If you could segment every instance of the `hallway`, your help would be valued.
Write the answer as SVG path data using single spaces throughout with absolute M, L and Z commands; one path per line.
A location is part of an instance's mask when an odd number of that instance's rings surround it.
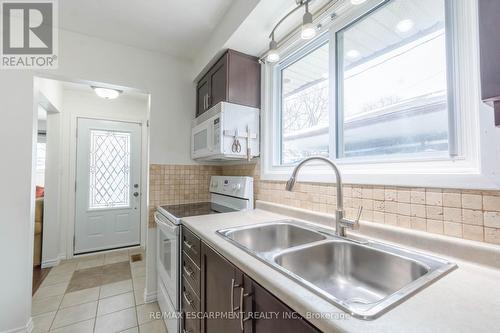
M 144 252 L 139 248 L 128 250 L 120 250 L 103 254 L 90 255 L 81 258 L 64 261 L 52 269 L 33 297 L 32 314 L 33 318 L 34 332 L 69 332 L 73 333 L 110 332 L 150 332 L 159 333 L 166 332 L 163 321 L 153 319 L 152 314 L 159 311 L 157 303 L 144 304 L 145 268 L 145 259 Z

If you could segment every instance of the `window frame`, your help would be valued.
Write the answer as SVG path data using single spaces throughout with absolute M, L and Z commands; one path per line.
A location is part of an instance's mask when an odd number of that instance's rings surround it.
M 332 108 L 336 108 L 336 80 L 329 80 L 330 84 L 330 155 L 340 167 L 346 183 L 422 187 L 426 186 L 433 187 L 491 189 L 500 189 L 500 175 L 496 170 L 500 157 L 490 155 L 499 153 L 494 144 L 479 145 L 486 140 L 498 140 L 500 133 L 494 131 L 493 122 L 486 120 L 492 117 L 480 99 L 478 27 L 477 16 L 477 1 L 454 1 L 446 0 L 447 51 L 448 55 L 448 85 L 453 87 L 448 92 L 450 107 L 455 107 L 449 120 L 452 125 L 449 135 L 455 138 L 456 146 L 450 145 L 450 157 L 404 158 L 397 157 L 384 159 L 377 157 L 377 162 L 366 158 L 336 158 L 337 136 L 337 112 L 332 112 Z M 313 46 L 317 39 L 306 43 L 300 40 L 300 35 L 296 32 L 288 42 L 281 45 L 278 51 L 282 54 L 282 61 L 275 64 L 267 63 L 263 65 L 263 92 L 261 176 L 262 180 L 282 181 L 287 179 L 293 169 L 293 165 L 279 165 L 281 153 L 277 154 L 277 148 L 281 149 L 281 129 L 276 125 L 281 126 L 281 111 L 276 103 L 281 97 L 277 83 L 281 76 L 276 75 L 277 68 L 286 61 L 296 58 L 302 48 Z M 391 0 L 370 0 L 362 5 L 348 7 L 328 25 L 322 25 L 318 39 L 328 35 L 331 55 L 337 55 L 335 34 L 367 14 Z M 320 163 L 315 164 L 311 163 L 303 168 L 300 179 L 304 181 L 319 182 L 334 182 L 335 180 L 329 169 Z M 336 78 L 337 65 L 336 57 L 330 56 L 330 78 Z M 317 18 L 318 22 L 324 22 L 331 12 Z

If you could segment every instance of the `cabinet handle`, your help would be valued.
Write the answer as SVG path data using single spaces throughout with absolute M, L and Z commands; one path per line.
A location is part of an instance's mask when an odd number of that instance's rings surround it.
M 183 266 L 183 267 L 184 272 L 189 276 L 187 277 L 191 277 L 192 276 L 194 272 L 190 267 L 186 268 L 186 266 Z
M 240 307 L 241 311 L 240 320 L 241 332 L 244 332 L 244 323 L 249 320 L 251 320 L 251 318 L 250 316 L 245 318 L 244 315 L 244 298 L 247 297 L 252 296 L 252 293 L 246 293 L 244 292 L 244 288 L 241 288 L 240 297 Z
M 207 94 L 207 110 L 210 106 L 210 100 L 211 96 Z
M 189 297 L 188 297 L 186 292 L 183 292 L 183 296 L 185 300 L 188 304 L 188 305 L 192 305 L 193 300 L 189 299 Z
M 192 333 L 192 330 L 189 330 L 183 329 L 183 333 Z
M 235 279 L 231 279 L 231 283 L 230 294 L 231 299 L 230 303 L 231 309 L 230 311 L 233 313 L 235 312 L 233 311 L 239 310 L 240 307 L 234 307 L 234 289 L 240 287 L 240 285 L 239 284 L 235 284 Z
M 192 244 L 188 241 L 183 241 L 184 245 L 190 250 L 191 250 L 196 253 L 198 252 L 194 249 Z

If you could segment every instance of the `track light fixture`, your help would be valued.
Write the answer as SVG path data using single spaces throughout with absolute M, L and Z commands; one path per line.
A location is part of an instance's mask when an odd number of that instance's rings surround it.
M 303 16 L 303 20 L 301 28 L 301 38 L 305 40 L 312 39 L 316 34 L 316 28 L 313 24 L 313 17 L 309 10 L 309 2 L 312 0 L 296 0 L 297 6 L 284 16 L 275 26 L 271 32 L 269 36 L 271 40 L 269 44 L 269 50 L 267 55 L 266 60 L 270 62 L 275 62 L 279 61 L 280 57 L 277 48 L 277 43 L 275 40 L 274 34 L 276 30 L 281 23 L 287 18 L 299 9 L 304 6 L 305 8 L 305 12 Z

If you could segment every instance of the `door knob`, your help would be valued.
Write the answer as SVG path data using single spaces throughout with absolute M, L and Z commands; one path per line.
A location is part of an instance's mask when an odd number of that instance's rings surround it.
M 133 195 L 134 197 L 138 197 L 139 195 L 139 193 L 138 192 L 134 192 Z

